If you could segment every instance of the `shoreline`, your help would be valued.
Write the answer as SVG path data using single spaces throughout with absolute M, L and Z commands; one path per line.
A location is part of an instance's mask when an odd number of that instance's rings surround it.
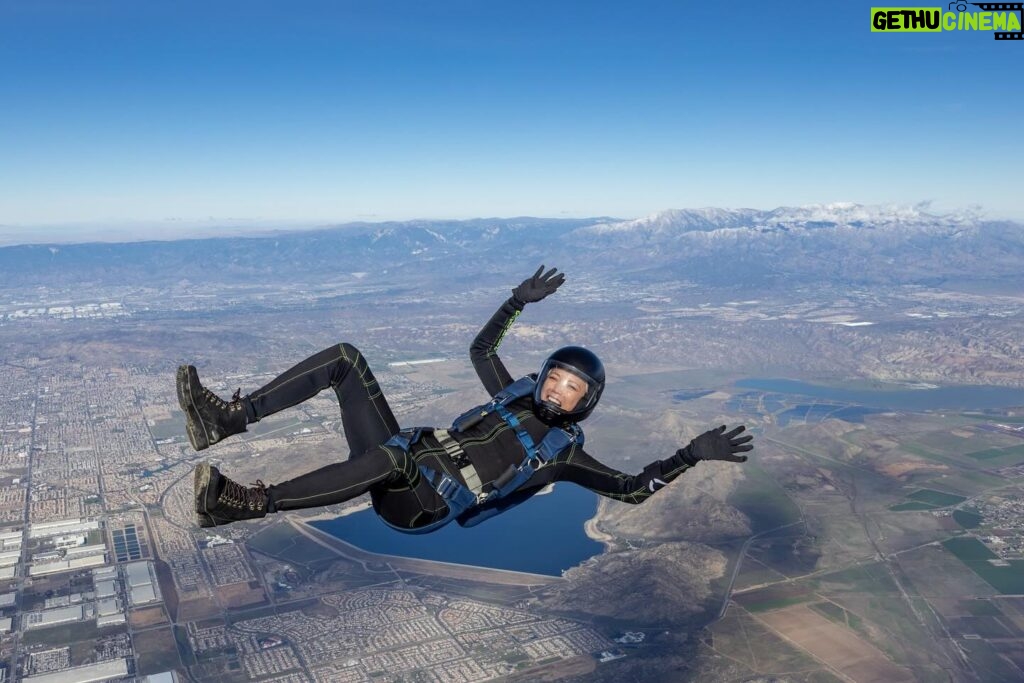
M 298 518 L 305 523 L 316 521 L 330 520 L 372 509 L 372 504 L 368 499 L 366 502 L 346 507 L 337 512 L 323 510 L 315 514 L 307 515 L 298 515 Z
M 289 516 L 284 521 L 305 537 L 341 557 L 362 564 L 365 570 L 367 561 L 386 564 L 391 571 L 399 570 L 428 575 L 506 585 L 533 586 L 545 586 L 565 581 L 564 577 L 513 570 L 501 569 L 384 554 L 367 551 L 308 524 L 300 518 Z
M 601 531 L 598 527 L 598 521 L 604 508 L 607 503 L 606 499 L 600 499 L 596 510 L 594 516 L 587 520 L 584 524 L 583 528 L 586 535 L 591 539 L 602 544 L 603 548 L 602 554 L 607 553 L 611 550 L 614 542 L 614 537 Z
M 588 538 L 603 545 L 602 554 L 612 551 L 615 541 L 615 537 L 602 531 L 597 527 L 603 511 L 610 501 L 600 497 L 594 515 L 585 521 L 583 525 L 583 531 Z M 316 514 L 308 516 L 298 516 L 298 520 L 305 524 L 318 521 L 331 520 L 372 509 L 372 504 L 367 501 L 359 504 L 349 506 L 337 512 L 322 511 Z M 553 483 L 535 495 L 545 495 L 551 493 L 554 487 Z

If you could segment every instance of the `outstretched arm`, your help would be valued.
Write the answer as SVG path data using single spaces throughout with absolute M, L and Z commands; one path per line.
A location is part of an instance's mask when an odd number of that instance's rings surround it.
M 629 475 L 608 467 L 595 459 L 580 448 L 573 448 L 559 465 L 556 479 L 570 481 L 613 499 L 634 504 L 642 503 L 659 490 L 702 460 L 709 459 L 744 462 L 746 457 L 735 454 L 751 450 L 754 446 L 747 444 L 753 436 L 737 437 L 746 428 L 741 425 L 726 435 L 724 426 L 700 435 L 669 458 L 651 463 L 638 475 Z
M 497 350 L 502 340 L 527 303 L 539 301 L 556 290 L 564 281 L 564 274 L 556 274 L 556 269 L 552 268 L 546 274 L 543 265 L 536 273 L 514 289 L 511 297 L 507 299 L 476 336 L 470 348 L 470 355 L 474 368 L 488 393 L 493 396 L 514 381 L 497 354 Z

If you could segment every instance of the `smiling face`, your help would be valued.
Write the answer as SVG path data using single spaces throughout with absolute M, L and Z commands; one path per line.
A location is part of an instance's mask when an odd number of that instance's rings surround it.
M 561 410 L 569 412 L 575 409 L 581 399 L 587 394 L 588 384 L 578 376 L 562 368 L 552 367 L 549 371 L 542 386 L 541 397 L 544 401 L 557 405 Z

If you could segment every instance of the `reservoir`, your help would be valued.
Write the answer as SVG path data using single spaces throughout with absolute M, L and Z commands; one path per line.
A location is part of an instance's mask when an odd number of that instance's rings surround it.
M 563 571 L 603 551 L 603 545 L 589 538 L 584 531 L 584 523 L 595 515 L 598 497 L 594 492 L 564 481 L 554 486 L 550 493 L 535 496 L 523 503 L 474 527 L 464 528 L 453 522 L 432 533 L 421 535 L 402 534 L 385 525 L 371 509 L 330 520 L 311 522 L 319 529 L 369 552 L 557 576 Z
M 896 385 L 890 389 L 860 389 L 810 384 L 799 381 L 783 379 L 747 379 L 736 382 L 736 387 L 764 392 L 804 396 L 847 404 L 857 404 L 877 409 L 914 412 L 929 410 L 981 410 L 1024 405 L 1024 389 L 996 386 L 977 386 L 969 385 L 916 389 L 900 388 Z

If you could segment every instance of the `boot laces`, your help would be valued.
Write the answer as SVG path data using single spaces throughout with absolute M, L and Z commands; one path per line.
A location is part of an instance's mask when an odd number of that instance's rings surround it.
M 241 399 L 241 388 L 239 387 L 232 396 L 230 403 L 224 400 L 211 390 L 203 386 L 201 391 L 205 401 L 209 404 L 211 403 L 221 410 L 227 410 L 231 405 L 238 404 Z
M 218 500 L 232 507 L 239 508 L 245 508 L 255 511 L 263 510 L 266 506 L 267 498 L 267 489 L 264 483 L 259 479 L 254 483 L 246 487 L 227 478 L 224 489 L 220 495 Z
M 212 404 L 219 409 L 223 410 L 227 408 L 228 404 L 216 394 L 204 386 L 201 391 L 203 398 L 207 404 Z

